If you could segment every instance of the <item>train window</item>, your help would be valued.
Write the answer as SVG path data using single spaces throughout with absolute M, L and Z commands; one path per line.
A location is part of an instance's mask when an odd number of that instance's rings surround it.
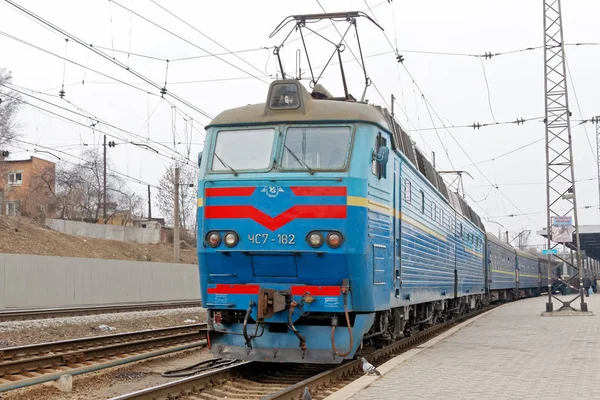
M 437 204 L 435 203 L 433 203 L 432 213 L 432 217 L 434 221 L 437 221 Z
M 421 213 L 424 214 L 425 212 L 425 195 L 423 191 L 422 190 L 420 191 L 421 197 Z
M 411 202 L 411 182 L 407 179 L 405 179 L 405 201 L 410 204 Z
M 463 226 L 461 222 L 460 227 L 460 236 L 462 239 L 463 235 Z
M 382 165 L 382 164 L 373 159 L 372 164 L 372 173 L 380 179 L 386 179 L 387 175 L 386 170 L 387 172 L 387 164 Z M 378 152 L 380 147 L 387 147 L 387 142 L 386 138 L 379 133 L 376 138 L 375 144 L 375 148 L 374 155 Z
M 214 171 L 224 172 L 242 170 L 263 170 L 268 168 L 271 164 L 273 146 L 275 135 L 275 129 L 271 128 L 261 129 L 223 130 L 217 133 L 211 169 Z
M 287 129 L 285 141 L 283 148 L 283 155 L 280 164 L 282 169 L 287 170 L 340 170 L 344 169 L 350 152 L 351 134 L 351 129 L 348 127 L 292 127 Z

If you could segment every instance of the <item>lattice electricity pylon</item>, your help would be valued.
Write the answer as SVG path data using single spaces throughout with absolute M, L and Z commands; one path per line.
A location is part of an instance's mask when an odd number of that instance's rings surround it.
M 587 305 L 584 299 L 577 208 L 571 139 L 570 114 L 568 103 L 567 85 L 561 10 L 561 0 L 544 0 L 544 48 L 545 70 L 545 102 L 547 197 L 547 218 L 548 260 L 548 302 L 545 307 L 547 312 L 553 311 L 552 297 L 562 303 L 561 310 L 566 309 L 574 310 L 571 305 L 577 298 L 581 299 L 581 311 L 587 311 Z M 552 295 L 552 276 L 551 271 L 552 257 L 556 257 L 576 270 L 575 277 L 579 276 L 579 295 L 570 301 L 564 301 Z M 553 231 L 553 225 L 558 224 L 557 217 L 568 217 L 572 215 L 571 223 L 562 227 L 568 232 L 568 240 L 563 241 L 576 251 L 576 263 L 551 252 L 558 250 L 559 230 Z M 553 277 L 565 285 L 577 289 L 568 282 L 558 277 Z M 574 228 L 574 235 L 570 234 Z M 573 235 L 576 240 L 573 244 Z

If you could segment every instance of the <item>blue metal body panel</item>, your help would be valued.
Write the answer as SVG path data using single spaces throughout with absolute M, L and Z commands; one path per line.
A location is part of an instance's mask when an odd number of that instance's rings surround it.
M 515 289 L 517 280 L 516 275 L 516 253 L 515 249 L 495 238 L 491 234 L 487 234 L 487 262 L 490 279 L 490 290 L 511 289 Z
M 517 261 L 519 284 L 519 288 L 523 289 L 528 288 L 539 288 L 540 284 L 539 265 L 538 257 L 521 251 L 517 251 Z

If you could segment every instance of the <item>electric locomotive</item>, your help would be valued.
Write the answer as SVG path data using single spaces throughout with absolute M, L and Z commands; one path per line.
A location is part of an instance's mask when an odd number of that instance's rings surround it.
M 387 110 L 349 97 L 336 98 L 318 83 L 310 93 L 298 80 L 278 80 L 271 83 L 265 103 L 245 106 L 221 112 L 207 127 L 205 147 L 199 161 L 198 210 L 198 248 L 202 300 L 208 311 L 210 349 L 217 357 L 276 362 L 337 363 L 353 357 L 365 341 L 379 345 L 482 305 L 489 295 L 485 229 L 479 217 L 460 196 L 447 189 L 441 177 Z

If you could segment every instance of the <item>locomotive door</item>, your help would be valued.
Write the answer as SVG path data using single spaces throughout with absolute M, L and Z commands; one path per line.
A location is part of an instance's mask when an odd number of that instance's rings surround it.
M 401 215 L 402 193 L 402 184 L 400 171 L 401 167 L 399 159 L 394 158 L 393 187 L 393 235 L 394 281 L 394 285 L 396 297 L 400 296 L 401 278 L 401 225 L 400 221 Z

